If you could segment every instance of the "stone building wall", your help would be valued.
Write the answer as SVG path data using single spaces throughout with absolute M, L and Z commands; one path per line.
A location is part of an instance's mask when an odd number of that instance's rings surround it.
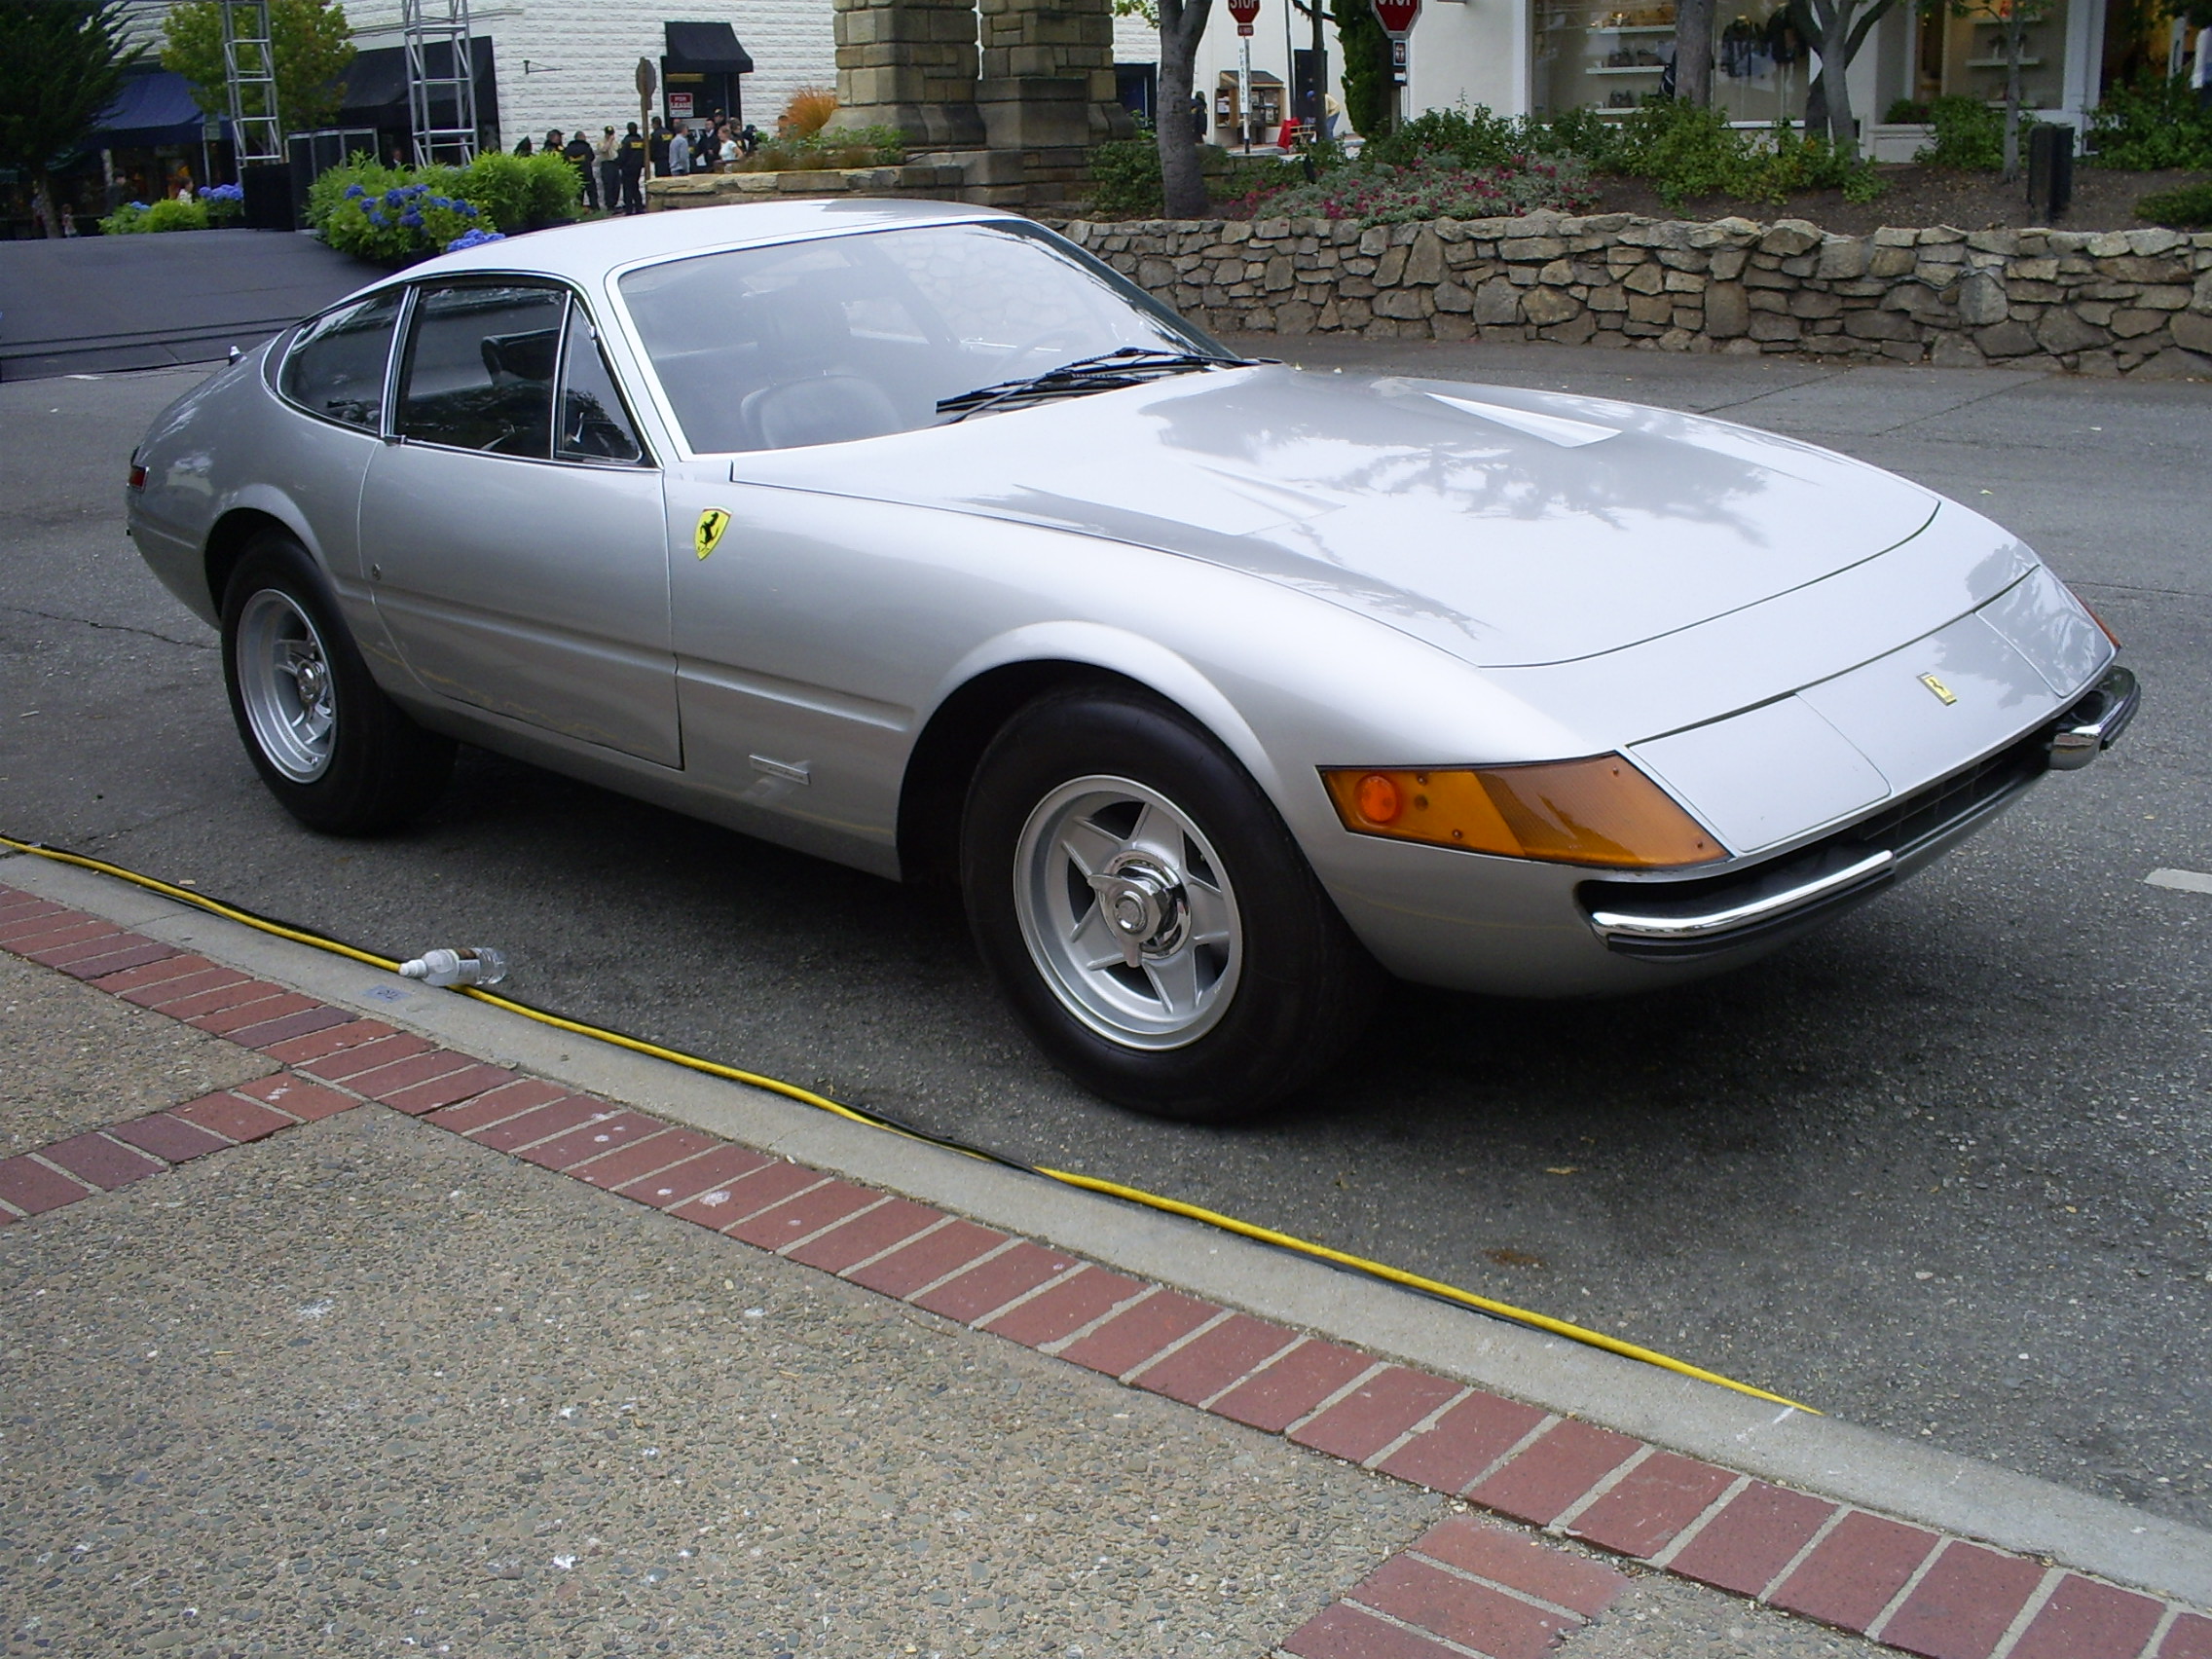
M 1614 215 L 1431 222 L 1364 229 L 1324 220 L 1072 222 L 1058 228 L 1197 322 L 1217 332 L 1582 343 L 1737 353 L 1785 352 L 1964 366 L 2005 364 L 2152 377 L 2212 377 L 2212 233 L 1882 229 L 1867 237 L 1831 236 L 1801 220 L 1691 222 Z

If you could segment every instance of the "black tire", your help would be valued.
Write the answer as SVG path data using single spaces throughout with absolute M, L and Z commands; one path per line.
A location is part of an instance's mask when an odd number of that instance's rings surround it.
M 225 679 L 235 722 L 250 758 L 273 794 L 302 825 L 330 834 L 366 835 L 392 829 L 425 810 L 446 788 L 456 744 L 416 724 L 377 687 L 318 571 L 299 542 L 280 531 L 265 531 L 250 541 L 224 589 L 222 637 Z M 270 655 L 284 650 L 306 665 L 313 683 L 296 669 L 269 672 Z
M 1367 1023 L 1383 977 L 1343 920 L 1272 803 L 1232 756 L 1178 709 L 1130 687 L 1096 685 L 1052 692 L 1014 715 L 984 752 L 967 797 L 961 843 L 962 886 L 972 932 L 989 971 L 1025 1030 L 1055 1065 L 1098 1095 L 1143 1113 L 1186 1122 L 1220 1123 L 1253 1116 L 1309 1083 L 1347 1049 Z M 1231 944 L 1211 946 L 1213 1002 L 1186 1027 L 1157 1033 L 1122 1027 L 1110 1002 L 1119 983 L 1141 1001 L 1154 942 L 1198 937 L 1198 892 L 1214 893 L 1210 914 L 1230 916 Z M 1127 843 L 1104 862 L 1106 889 L 1083 875 L 1066 849 L 1105 825 L 1140 824 L 1143 814 L 1112 803 L 1118 782 L 1170 809 L 1154 823 L 1178 826 L 1189 869 L 1170 892 L 1193 898 L 1189 904 L 1159 898 L 1165 884 Z M 1183 932 L 1161 922 L 1139 948 L 1145 962 L 1061 962 L 1045 915 L 1056 881 L 1068 893 L 1058 937 L 1120 939 L 1111 918 L 1125 913 L 1131 933 L 1158 915 L 1184 918 Z M 1147 883 L 1154 901 L 1114 888 L 1116 866 Z M 1162 1019 L 1174 1017 L 1162 990 Z

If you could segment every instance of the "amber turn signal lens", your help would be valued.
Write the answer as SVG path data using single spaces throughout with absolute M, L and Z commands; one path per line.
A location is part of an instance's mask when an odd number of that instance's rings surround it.
M 1675 867 L 1714 862 L 1726 855 L 1719 843 L 1651 780 L 1619 754 L 1575 760 L 1480 768 L 1395 769 L 1323 768 L 1324 784 L 1346 830 L 1504 856 L 1613 867 Z
M 1403 799 L 1397 786 L 1389 776 L 1380 773 L 1367 773 L 1359 778 L 1354 791 L 1355 805 L 1359 816 L 1368 823 L 1379 826 L 1389 826 L 1400 817 L 1403 809 Z

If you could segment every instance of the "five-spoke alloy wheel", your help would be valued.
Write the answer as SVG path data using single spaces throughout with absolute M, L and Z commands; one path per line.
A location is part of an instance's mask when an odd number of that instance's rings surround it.
M 453 742 L 416 724 L 379 689 L 349 633 L 317 567 L 294 538 L 274 529 L 255 535 L 224 586 L 222 633 L 225 676 L 235 720 L 252 761 L 272 793 L 301 823 L 333 833 L 361 834 L 388 829 L 424 809 L 445 786 L 455 753 Z
M 1213 850 L 1188 814 L 1153 788 L 1123 777 L 1088 776 L 1069 781 L 1037 804 L 1024 827 L 1015 852 L 1014 905 L 1030 954 L 1069 1012 L 1100 1035 L 1137 1049 L 1163 1050 L 1194 1042 L 1214 1026 L 1234 999 L 1244 948 L 1235 897 Z
M 977 947 L 1019 1020 L 1053 1061 L 1096 1093 L 1153 1115 L 1203 1122 L 1245 1117 L 1289 1093 L 1336 1058 L 1363 1026 L 1381 977 L 1346 926 L 1268 797 L 1226 750 L 1179 710 L 1132 686 L 1108 682 L 1053 691 L 1015 714 L 984 752 L 968 795 L 961 841 L 962 887 Z

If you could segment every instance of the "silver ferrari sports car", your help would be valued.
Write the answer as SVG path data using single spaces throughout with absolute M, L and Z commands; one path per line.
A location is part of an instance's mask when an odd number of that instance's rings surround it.
M 158 578 L 221 632 L 230 700 L 251 762 L 297 820 L 332 834 L 387 829 L 430 803 L 463 740 L 889 877 L 956 884 L 981 956 L 1021 1022 L 1053 1060 L 1098 1093 L 1149 1112 L 1200 1120 L 1249 1111 L 1293 1089 L 1350 1044 L 1386 976 L 1474 991 L 1553 996 L 1630 991 L 1740 965 L 1869 897 L 1988 821 L 2050 770 L 2083 767 L 2120 733 L 2138 697 L 2108 632 L 2019 541 L 1977 514 L 1899 478 L 1795 441 L 1642 406 L 1441 381 L 1322 375 L 1236 356 L 1068 241 L 1016 215 L 958 205 L 860 202 L 746 205 L 613 220 L 470 247 L 375 283 L 214 376 L 163 413 L 131 459 L 129 529 Z

